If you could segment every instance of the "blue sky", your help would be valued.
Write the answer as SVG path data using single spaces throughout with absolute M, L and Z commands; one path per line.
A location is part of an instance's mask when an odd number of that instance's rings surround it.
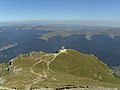
M 19 21 L 36 20 L 97 20 L 110 21 L 108 20 L 115 21 L 120 21 L 120 0 L 0 0 L 0 21 Z

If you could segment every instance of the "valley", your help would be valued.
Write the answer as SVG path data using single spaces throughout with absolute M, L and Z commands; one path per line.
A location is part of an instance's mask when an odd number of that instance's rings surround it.
M 19 25 L 13 26 L 5 26 L 0 28 L 0 30 L 3 32 L 0 32 L 0 47 L 3 47 L 7 45 L 15 45 L 13 44 L 17 43 L 17 45 L 13 47 L 5 49 L 1 51 L 0 50 L 0 55 L 2 55 L 0 58 L 0 62 L 6 62 L 19 55 L 19 54 L 23 54 L 28 53 L 32 51 L 39 51 L 50 52 L 54 52 L 60 48 L 61 46 L 61 40 L 64 39 L 64 44 L 66 48 L 69 48 L 77 50 L 83 53 L 90 54 L 92 54 L 96 56 L 105 63 L 110 66 L 119 66 L 120 64 L 119 57 L 120 59 L 120 32 L 119 28 L 98 27 L 88 27 L 69 25 L 40 25 L 36 26 L 32 25 L 24 26 L 26 25 L 21 26 Z
M 0 5 L 0 90 L 120 90 L 120 0 L 1 0 Z

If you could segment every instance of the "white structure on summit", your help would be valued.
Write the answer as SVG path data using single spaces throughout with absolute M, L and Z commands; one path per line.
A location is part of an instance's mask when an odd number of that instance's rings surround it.
M 62 46 L 60 50 L 60 52 L 66 52 L 67 50 L 67 48 L 66 50 L 64 46 Z
M 62 37 L 61 44 L 61 50 L 60 48 L 59 52 L 66 52 L 67 50 L 66 48 L 65 50 L 64 43 L 65 41 Z

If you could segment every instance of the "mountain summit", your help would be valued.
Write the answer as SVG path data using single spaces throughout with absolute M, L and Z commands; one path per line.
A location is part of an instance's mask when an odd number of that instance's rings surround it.
M 43 90 L 40 88 L 52 88 L 58 90 L 74 88 L 83 88 L 102 87 L 108 87 L 112 88 L 111 90 L 117 87 L 118 88 L 120 88 L 119 83 L 120 85 L 120 80 L 118 75 L 112 72 L 112 70 L 106 65 L 99 60 L 98 59 L 98 58 L 93 55 L 89 55 L 81 53 L 75 50 L 69 49 L 68 49 L 63 52 L 54 53 L 36 52 L 32 52 L 28 54 L 22 54 L 8 62 L 9 63 L 4 63 L 0 65 L 0 69 L 1 69 L 0 73 L 1 75 L 0 82 L 1 86 L 0 88 L 4 88 L 14 90 L 37 90 L 35 89 Z

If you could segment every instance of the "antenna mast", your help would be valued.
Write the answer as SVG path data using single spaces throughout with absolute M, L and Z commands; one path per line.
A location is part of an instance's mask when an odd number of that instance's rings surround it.
M 64 44 L 65 41 L 63 37 L 62 36 L 61 45 L 61 49 L 64 50 L 65 49 Z

